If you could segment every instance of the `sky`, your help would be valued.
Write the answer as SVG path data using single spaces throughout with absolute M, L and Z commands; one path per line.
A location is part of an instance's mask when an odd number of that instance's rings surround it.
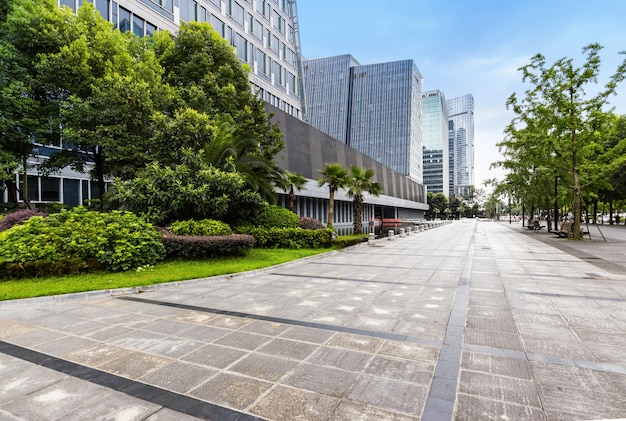
M 505 175 L 501 169 L 490 169 L 492 163 L 502 159 L 496 144 L 504 139 L 503 131 L 515 115 L 505 107 L 507 99 L 515 92 L 520 100 L 530 86 L 522 82 L 520 67 L 530 63 L 533 56 L 543 54 L 547 66 L 564 57 L 571 58 L 577 67 L 584 63 L 583 47 L 596 42 L 604 47 L 600 54 L 601 66 L 598 89 L 602 88 L 626 56 L 618 54 L 626 49 L 626 0 L 524 0 L 298 0 L 297 5 L 302 55 L 310 59 L 351 53 L 361 65 L 410 59 L 414 60 L 423 77 L 423 90 L 441 90 L 448 99 L 470 93 L 474 96 L 475 112 L 475 186 L 483 188 L 484 180 L 496 178 L 502 180 Z M 616 96 L 611 97 L 610 104 L 618 114 L 626 114 L 626 81 L 619 85 Z

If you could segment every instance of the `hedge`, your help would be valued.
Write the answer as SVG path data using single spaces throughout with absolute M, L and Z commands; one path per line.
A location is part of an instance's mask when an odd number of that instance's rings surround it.
M 244 255 L 252 249 L 255 243 L 253 236 L 238 234 L 218 236 L 190 236 L 178 235 L 167 232 L 162 233 L 161 241 L 165 248 L 166 258 L 171 259 L 190 259 L 214 257 L 228 255 Z

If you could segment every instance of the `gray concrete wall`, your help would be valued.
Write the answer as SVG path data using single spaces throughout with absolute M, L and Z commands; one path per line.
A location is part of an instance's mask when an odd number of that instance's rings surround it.
M 412 202 L 408 208 L 427 209 L 425 189 L 423 185 L 403 176 L 378 162 L 301 121 L 272 106 L 267 103 L 267 110 L 274 115 L 272 121 L 277 124 L 284 136 L 285 146 L 284 150 L 277 155 L 276 161 L 280 168 L 298 173 L 304 177 L 315 180 L 320 176 L 318 170 L 322 170 L 326 163 L 336 162 L 348 169 L 352 164 L 366 168 L 371 168 L 375 170 L 374 180 L 380 183 L 383 189 L 383 197 L 389 197 L 405 201 Z M 394 207 L 398 204 L 389 203 Z

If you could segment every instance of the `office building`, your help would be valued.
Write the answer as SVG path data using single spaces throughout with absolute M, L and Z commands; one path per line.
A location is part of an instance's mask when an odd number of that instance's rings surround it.
M 443 92 L 439 90 L 424 92 L 422 95 L 422 107 L 423 111 L 422 120 L 422 139 L 423 161 L 423 183 L 427 188 L 428 192 L 449 194 L 450 189 L 449 176 L 449 167 L 450 163 L 449 154 L 449 125 L 447 105 Z
M 157 30 L 166 29 L 175 33 L 181 22 L 196 21 L 207 22 L 234 47 L 240 59 L 252 68 L 249 77 L 252 87 L 263 100 L 297 118 L 303 118 L 301 94 L 300 59 L 300 46 L 296 0 L 290 0 L 90 0 L 103 17 L 111 22 L 122 31 L 131 31 L 140 36 L 152 34 Z M 59 0 L 60 6 L 67 6 L 76 11 L 83 0 Z
M 415 63 L 411 60 L 361 65 L 350 55 L 308 60 L 304 60 L 304 81 L 309 123 L 316 128 L 403 175 L 421 183 L 423 179 L 421 134 L 422 122 L 422 77 Z
M 474 101 L 472 94 L 468 94 L 447 100 L 449 119 L 453 124 L 451 128 L 452 132 L 452 140 L 454 147 L 454 170 L 455 174 L 454 189 L 455 195 L 462 195 L 468 192 L 469 188 L 474 186 Z

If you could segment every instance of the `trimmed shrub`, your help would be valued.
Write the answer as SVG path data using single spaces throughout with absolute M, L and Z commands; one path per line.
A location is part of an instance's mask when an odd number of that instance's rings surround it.
M 325 227 L 323 223 L 319 220 L 315 218 L 307 217 L 300 217 L 299 220 L 298 226 L 303 229 L 312 230 L 325 229 Z
M 268 205 L 266 209 L 260 213 L 254 221 L 254 225 L 261 227 L 268 228 L 274 227 L 281 228 L 296 228 L 298 225 L 299 219 L 297 215 L 288 209 L 275 205 Z
M 0 273 L 2 273 L 2 278 L 13 279 L 28 278 L 44 276 L 57 276 L 71 274 L 87 273 L 103 269 L 103 265 L 95 259 L 92 258 L 88 259 L 69 259 L 58 261 L 42 260 L 22 262 L 0 262 Z
M 0 240 L 0 263 L 22 263 L 40 261 L 62 262 L 77 259 L 94 259 L 106 269 L 110 271 L 128 270 L 136 267 L 153 264 L 162 258 L 164 251 L 159 234 L 153 226 L 129 212 L 114 211 L 107 213 L 90 211 L 83 207 L 76 207 L 71 210 L 51 215 L 45 218 L 38 216 L 32 217 L 22 224 L 11 228 Z
M 367 235 L 357 234 L 353 234 L 355 235 L 341 236 L 332 241 L 333 246 L 339 248 L 343 248 L 362 243 L 368 239 Z
M 229 225 L 223 222 L 211 219 L 204 219 L 202 220 L 195 220 L 177 221 L 173 223 L 170 228 L 171 233 L 178 235 L 197 236 L 210 236 L 229 235 L 233 233 Z
M 297 249 L 308 248 L 312 249 L 319 248 L 326 248 L 331 246 L 331 237 L 332 229 L 316 230 L 308 230 L 301 228 L 281 228 L 273 227 L 269 228 L 253 227 L 245 227 L 245 233 L 253 235 L 255 247 L 268 248 L 276 248 Z
M 165 232 L 161 238 L 168 259 L 173 259 L 177 258 L 186 259 L 204 258 L 228 255 L 244 255 L 252 249 L 254 245 L 254 238 L 250 235 L 242 235 L 206 236 L 191 236 L 177 235 Z
M 46 214 L 35 210 L 26 209 L 22 209 L 9 213 L 5 214 L 0 220 L 0 231 L 4 231 L 9 229 L 16 225 L 22 224 L 32 216 L 47 216 Z

